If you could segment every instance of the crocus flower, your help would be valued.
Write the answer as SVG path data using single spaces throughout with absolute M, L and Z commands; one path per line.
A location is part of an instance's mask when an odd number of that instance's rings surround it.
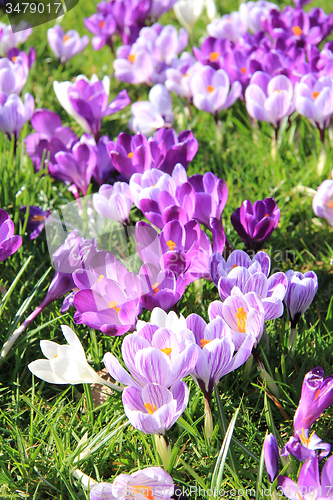
M 131 105 L 132 117 L 129 123 L 129 127 L 135 132 L 140 132 L 147 135 L 153 132 L 157 129 L 167 126 L 172 126 L 174 119 L 173 107 L 171 97 L 166 88 L 161 84 L 157 84 L 150 90 L 148 95 L 149 101 L 139 101 Z
M 293 97 L 293 86 L 289 78 L 284 75 L 279 75 L 272 78 L 268 74 L 261 72 L 256 72 L 252 77 L 249 85 L 245 92 L 246 107 L 248 112 L 251 117 L 261 121 L 265 121 L 271 123 L 277 131 L 283 119 L 291 115 L 294 110 Z
M 174 493 L 174 486 L 172 478 L 166 471 L 159 467 L 148 467 L 137 471 L 131 474 L 121 474 L 116 477 L 112 483 L 108 483 L 102 482 L 94 485 L 90 490 L 90 500 L 112 500 L 116 499 L 123 500 L 130 498 L 134 500 L 142 500 L 142 497 L 158 499 L 159 500 L 171 500 Z
M 200 110 L 205 111 L 217 116 L 220 111 L 229 107 L 237 100 L 241 93 L 241 84 L 237 81 L 232 84 L 231 89 L 229 78 L 226 72 L 222 69 L 216 71 L 211 66 L 203 66 L 201 70 L 191 78 L 191 88 L 194 96 L 193 99 L 193 104 Z
M 74 118 L 84 130 L 85 132 L 93 134 L 97 142 L 100 130 L 103 117 L 116 113 L 126 107 L 130 102 L 128 95 L 126 90 L 121 91 L 115 99 L 109 105 L 108 103 L 110 88 L 110 81 L 109 77 L 105 76 L 102 81 L 98 80 L 97 76 L 93 75 L 90 80 L 82 74 L 76 78 L 74 84 L 68 81 L 60 83 L 56 81 L 54 83 L 54 90 L 60 103 L 70 116 Z
M 22 244 L 22 238 L 18 235 L 14 235 L 14 222 L 10 218 L 8 214 L 4 209 L 0 209 L 0 263 L 6 259 L 13 254 L 19 249 Z
M 121 335 L 134 328 L 140 309 L 139 300 L 141 292 L 140 279 L 134 273 L 128 272 L 127 268 L 112 254 L 108 252 L 99 252 L 91 261 L 85 270 L 73 272 L 73 279 L 79 291 L 74 296 L 73 304 L 77 310 L 73 320 L 78 324 L 85 324 L 92 328 L 100 330 L 107 335 Z
M 224 38 L 236 43 L 240 37 L 242 37 L 247 31 L 247 24 L 243 20 L 239 12 L 235 11 L 230 14 L 224 15 L 219 19 L 214 19 L 211 23 L 207 25 L 207 31 L 210 36 L 216 38 Z
M 15 93 L 19 96 L 26 82 L 29 72 L 29 67 L 21 56 L 17 56 L 13 62 L 11 59 L 5 58 L 0 58 L 0 92 L 4 92 L 8 94 Z
M 312 74 L 306 75 L 301 79 L 300 83 L 295 86 L 295 102 L 296 110 L 303 116 L 307 118 L 319 129 L 322 142 L 324 142 L 325 136 L 325 130 L 329 125 L 333 112 L 333 78 L 328 76 L 323 76 L 319 78 Z
M 133 136 L 122 131 L 118 136 L 116 142 L 110 141 L 107 145 L 107 151 L 110 156 L 112 162 L 118 172 L 128 179 L 135 173 L 142 173 L 151 168 L 152 159 L 151 150 L 147 139 L 142 133 L 137 133 Z
M 149 143 L 153 160 L 152 168 L 157 168 L 171 175 L 176 165 L 181 164 L 186 169 L 196 154 L 198 149 L 198 142 L 191 131 L 186 130 L 177 135 L 173 128 L 162 128 L 157 131 L 153 137 L 149 138 Z
M 0 55 L 6 55 L 8 51 L 12 48 L 22 44 L 27 40 L 32 33 L 32 29 L 30 25 L 24 21 L 20 21 L 19 25 L 14 25 L 15 29 L 14 33 L 12 26 L 4 23 L 0 22 Z
M 6 93 L 0 91 L 0 130 L 10 138 L 13 133 L 17 141 L 21 130 L 24 124 L 32 117 L 34 110 L 34 99 L 30 93 L 26 93 L 24 99 L 24 104 L 18 95 L 14 94 L 7 95 Z
M 189 390 L 185 383 L 180 381 L 176 383 L 168 389 L 166 387 L 156 384 L 147 384 L 144 388 L 130 387 L 126 387 L 123 392 L 122 398 L 125 412 L 132 426 L 146 434 L 164 434 L 176 421 L 184 411 L 188 403 L 189 395 Z
M 240 4 L 239 10 L 240 16 L 242 20 L 247 26 L 249 30 L 253 33 L 259 32 L 264 30 L 264 22 L 269 16 L 272 9 L 279 11 L 279 7 L 275 4 L 271 2 L 264 0 L 259 0 L 255 2 L 253 1 L 248 1 Z
M 86 34 L 81 38 L 78 32 L 72 29 L 65 33 L 62 27 L 58 24 L 51 28 L 47 29 L 47 37 L 49 45 L 53 53 L 60 63 L 64 64 L 77 54 L 83 51 L 89 42 L 89 38 Z
M 116 29 L 116 22 L 112 14 L 103 15 L 102 13 L 96 13 L 88 18 L 84 18 L 84 25 L 89 31 L 95 35 L 92 39 L 92 46 L 95 51 L 100 50 L 106 44 L 112 46 L 111 36 L 112 36 Z
M 305 312 L 312 302 L 317 291 L 318 287 L 318 278 L 315 272 L 311 271 L 305 273 L 304 275 L 296 271 L 290 270 L 285 273 L 288 280 L 288 288 L 284 299 L 291 323 L 291 328 L 295 328 L 300 318 Z
M 156 20 L 160 17 L 165 13 L 172 9 L 172 8 L 177 0 L 152 0 L 151 3 L 148 13 L 148 17 L 152 19 L 152 20 Z
M 99 377 L 95 371 L 88 364 L 84 350 L 79 339 L 72 329 L 65 325 L 61 325 L 62 332 L 69 345 L 59 345 L 52 341 L 44 340 L 40 342 L 41 349 L 47 360 L 42 359 L 31 362 L 28 366 L 29 370 L 36 376 L 47 382 L 57 384 L 70 384 L 95 383 L 109 386 L 118 391 L 123 389 Z
M 279 451 L 277 443 L 275 436 L 271 433 L 266 436 L 264 442 L 263 448 L 264 452 L 264 457 L 266 469 L 271 483 L 272 483 L 278 474 L 279 468 Z
M 46 211 L 43 210 L 38 207 L 30 205 L 29 210 L 29 214 L 26 229 L 30 234 L 30 240 L 37 238 L 41 233 L 45 225 L 46 220 L 49 216 L 51 212 L 50 210 Z M 20 208 L 20 212 L 26 213 L 28 207 L 24 206 Z
M 324 378 L 324 371 L 321 367 L 317 367 L 306 374 L 303 382 L 301 396 L 297 409 L 294 416 L 294 437 L 299 432 L 310 429 L 311 426 L 320 416 L 333 402 L 333 375 Z
M 96 181 L 100 186 L 109 182 L 113 180 L 116 170 L 112 161 L 111 160 L 107 150 L 107 146 L 111 139 L 105 135 L 100 137 L 97 144 L 97 157 L 96 164 L 95 168 L 93 172 L 93 176 Z
M 187 31 L 192 32 L 194 26 L 203 13 L 204 5 L 204 0 L 178 0 L 175 4 L 173 8 L 175 13 L 178 20 L 187 30 Z
M 246 245 L 247 249 L 253 249 L 258 250 L 270 236 L 278 224 L 280 216 L 280 209 L 278 209 L 274 198 L 266 198 L 263 200 L 258 200 L 252 205 L 250 201 L 246 200 L 242 203 L 241 207 L 236 209 L 231 216 L 232 225 Z
M 69 127 L 63 127 L 59 115 L 52 111 L 45 109 L 36 109 L 31 119 L 31 125 L 37 131 L 27 136 L 24 140 L 27 151 L 34 165 L 36 171 L 40 170 L 43 157 L 45 157 L 45 166 L 56 164 L 55 155 L 60 151 L 71 152 L 72 147 L 79 139 Z
M 292 436 L 284 447 L 281 451 L 281 456 L 285 457 L 290 454 L 294 456 L 297 460 L 302 461 L 306 460 L 311 457 L 318 456 L 318 459 L 321 460 L 329 454 L 331 449 L 331 445 L 322 441 L 313 431 L 309 436 L 309 430 L 303 428 L 302 431 L 297 431 L 296 436 Z M 316 453 L 317 450 L 320 450 L 319 454 Z
M 203 175 L 199 174 L 192 175 L 187 181 L 193 186 L 195 191 L 195 210 L 193 216 L 199 222 L 207 227 L 210 227 L 210 218 L 212 217 L 220 219 L 228 198 L 228 189 L 226 183 L 222 180 L 218 178 L 211 172 L 207 172 Z
M 323 499 L 321 498 L 332 499 L 333 497 L 332 489 L 333 481 L 333 456 L 327 460 L 322 470 L 320 481 L 319 476 L 319 462 L 318 457 L 311 457 L 302 465 L 298 477 L 298 483 L 285 476 L 278 476 L 278 484 L 285 496 L 292 500 L 304 500 L 310 496 L 312 500 Z
M 312 205 L 314 212 L 318 217 L 325 218 L 329 224 L 333 226 L 333 180 L 325 180 L 319 187 L 316 194 L 313 199 Z
M 257 252 L 252 259 L 247 253 L 241 250 L 234 250 L 225 261 L 224 257 L 218 252 L 214 252 L 210 260 L 210 270 L 211 278 L 217 287 L 219 281 L 222 276 L 227 276 L 234 269 L 240 266 L 247 269 L 251 275 L 257 272 L 262 272 L 267 278 L 271 268 L 271 261 L 269 255 L 263 251 Z M 239 281 L 237 286 L 240 286 Z
M 171 67 L 165 70 L 165 80 L 164 85 L 170 92 L 174 92 L 178 95 L 187 99 L 190 104 L 193 100 L 193 92 L 191 86 L 191 78 L 201 69 L 202 65 L 200 62 L 196 62 L 192 55 L 186 52 L 181 55 L 180 59 L 176 59 L 172 62 Z
M 16 62 L 17 58 L 18 57 L 22 58 L 25 62 L 27 64 L 29 71 L 31 68 L 33 63 L 35 62 L 36 58 L 36 50 L 32 47 L 29 48 L 29 50 L 28 54 L 23 51 L 20 51 L 18 48 L 14 47 L 9 50 L 8 51 L 6 57 L 14 62 Z
M 93 202 L 95 210 L 104 218 L 120 222 L 126 225 L 129 225 L 129 214 L 133 203 L 132 202 L 129 185 L 124 182 L 116 182 L 113 186 L 105 184 L 101 186 L 98 192 L 93 195 Z

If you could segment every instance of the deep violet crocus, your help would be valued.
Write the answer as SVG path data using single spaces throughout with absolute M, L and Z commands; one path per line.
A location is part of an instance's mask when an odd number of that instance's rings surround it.
M 29 208 L 29 214 L 26 229 L 30 234 L 30 239 L 36 239 L 41 233 L 45 225 L 46 220 L 49 216 L 51 212 L 50 210 L 46 211 L 43 210 L 38 207 L 30 205 Z M 27 210 L 26 206 L 20 208 L 21 212 L 25 214 Z
M 115 500 L 116 498 L 120 500 L 126 500 L 130 498 L 134 500 L 142 500 L 143 497 L 160 500 L 171 500 L 174 493 L 174 486 L 172 478 L 166 471 L 159 467 L 149 467 L 139 470 L 131 474 L 121 474 L 116 477 L 112 483 L 101 482 L 93 485 L 90 489 L 90 500 Z
M 13 254 L 19 249 L 22 244 L 22 238 L 18 235 L 14 235 L 14 222 L 10 218 L 8 213 L 4 210 L 0 208 L 0 263 L 6 259 Z
M 48 289 L 46 296 L 42 302 L 14 332 L 3 346 L 0 356 L 0 359 L 6 357 L 10 349 L 18 337 L 43 309 L 53 302 L 71 291 L 75 286 L 72 275 L 75 270 L 84 268 L 89 262 L 92 257 L 97 251 L 97 240 L 86 240 L 78 235 L 77 230 L 73 230 L 67 237 L 64 242 L 52 255 L 53 265 L 56 271 L 52 281 Z
M 126 107 L 130 102 L 128 95 L 126 90 L 121 91 L 118 95 L 112 102 L 108 104 L 110 88 L 110 80 L 108 76 L 105 76 L 102 81 L 98 80 L 97 76 L 93 75 L 90 80 L 82 74 L 76 78 L 74 83 L 68 81 L 60 83 L 56 81 L 54 83 L 54 90 L 60 103 L 70 116 L 71 116 L 77 121 L 84 131 L 93 134 L 97 142 L 99 135 L 103 117 L 116 113 Z
M 275 436 L 271 433 L 266 436 L 264 442 L 263 448 L 265 465 L 269 478 L 270 482 L 273 483 L 274 479 L 277 477 L 279 469 L 279 451 L 277 443 Z
M 242 203 L 241 207 L 236 209 L 231 216 L 232 225 L 246 245 L 247 249 L 251 249 L 258 250 L 267 240 L 277 226 L 280 218 L 280 209 L 278 209 L 274 198 L 266 198 L 263 200 L 258 200 L 252 205 L 250 201 L 246 200 Z

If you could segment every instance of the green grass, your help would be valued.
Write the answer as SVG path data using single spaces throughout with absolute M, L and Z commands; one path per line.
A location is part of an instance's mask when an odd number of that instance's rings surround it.
M 239 102 L 228 111 L 221 113 L 222 139 L 217 141 L 214 121 L 210 116 L 192 109 L 190 120 L 184 115 L 182 101 L 173 97 L 178 115 L 175 126 L 179 131 L 190 127 L 199 141 L 199 151 L 188 169 L 189 175 L 210 170 L 227 182 L 230 196 L 222 218 L 226 233 L 235 248 L 244 248 L 230 222 L 230 214 L 246 199 L 254 200 L 274 196 L 281 211 L 280 223 L 264 249 L 271 255 L 274 270 L 314 270 L 319 276 L 319 289 L 316 298 L 299 325 L 295 357 L 288 355 L 289 323 L 286 315 L 268 324 L 269 346 L 266 369 L 272 372 L 280 390 L 279 402 L 273 399 L 260 378 L 255 364 L 247 371 L 240 369 L 221 379 L 219 391 L 228 423 L 239 409 L 230 446 L 236 461 L 234 465 L 223 446 L 224 433 L 215 398 L 213 404 L 214 433 L 210 446 L 205 440 L 203 430 L 203 397 L 191 379 L 186 380 L 190 387 L 190 403 L 181 420 L 167 433 L 174 450 L 172 476 L 176 484 L 186 487 L 197 485 L 207 488 L 217 479 L 214 470 L 221 447 L 220 488 L 225 490 L 255 488 L 257 483 L 269 488 L 268 478 L 259 466 L 263 441 L 266 431 L 275 433 L 285 442 L 292 433 L 292 418 L 299 399 L 303 377 L 312 367 L 323 366 L 326 375 L 332 374 L 333 359 L 331 339 L 333 333 L 332 268 L 330 261 L 333 254 L 332 227 L 312 214 L 312 199 L 304 188 L 315 188 L 330 175 L 333 153 L 329 146 L 325 171 L 320 179 L 317 175 L 316 167 L 320 149 L 319 135 L 306 120 L 296 117 L 294 137 L 287 130 L 282 134 L 280 147 L 276 160 L 271 157 L 271 127 L 265 123 L 253 130 L 243 102 Z M 35 379 L 27 368 L 28 363 L 42 356 L 38 345 L 42 338 L 65 344 L 60 328 L 61 323 L 73 327 L 80 338 L 90 361 L 96 370 L 103 368 L 102 355 L 110 350 L 120 357 L 121 339 L 107 337 L 82 325 L 74 326 L 70 312 L 62 316 L 60 300 L 46 308 L 22 335 L 0 368 L 0 499 L 81 499 L 89 498 L 70 472 L 76 467 L 97 480 L 112 480 L 117 474 L 160 463 L 153 439 L 132 428 L 124 415 L 120 394 L 114 393 L 98 408 L 92 408 L 90 388 L 81 386 L 70 387 L 54 386 Z M 53 269 L 46 277 L 50 264 L 44 232 L 37 240 L 30 241 L 19 213 L 19 206 L 32 204 L 45 208 L 56 208 L 66 200 L 73 200 L 64 185 L 40 173 L 35 174 L 30 160 L 25 153 L 22 140 L 32 130 L 29 124 L 23 129 L 16 159 L 12 153 L 12 146 L 5 136 L 0 136 L 0 207 L 8 211 L 16 224 L 16 232 L 23 236 L 23 244 L 19 251 L 0 265 L 1 294 L 4 295 L 29 258 L 7 302 L 0 305 L 0 342 L 2 346 L 8 335 L 43 299 L 53 275 Z M 34 94 L 36 106 L 49 108 L 60 114 L 64 124 L 81 134 L 80 128 L 69 118 L 56 99 L 52 86 L 54 80 L 64 81 L 82 74 L 89 76 L 111 74 L 113 58 L 108 48 L 95 52 L 89 47 L 60 69 L 46 44 L 46 31 L 53 23 L 36 28 L 24 47 L 36 46 L 37 62 L 31 71 L 25 90 Z M 219 297 L 217 291 L 210 281 L 189 286 L 177 309 L 185 316 L 195 311 L 206 319 L 208 304 Z M 81 0 L 78 6 L 64 17 L 63 26 L 84 33 L 83 18 L 94 12 L 95 5 L 92 0 Z M 102 132 L 114 139 L 121 130 L 126 131 L 130 111 L 128 107 L 122 113 L 104 120 Z M 146 98 L 148 90 L 145 86 L 134 87 L 112 80 L 111 91 L 113 95 L 126 87 L 133 101 Z M 329 410 L 314 426 L 320 437 L 333 445 L 333 434 Z M 219 4 L 220 13 L 225 13 L 238 7 L 234 0 Z M 206 20 L 201 19 L 195 34 L 196 45 L 204 32 Z M 329 11 L 330 0 L 315 3 Z M 176 22 L 172 14 L 167 14 L 161 22 Z M 79 455 L 88 449 L 92 450 L 79 460 Z M 86 432 L 88 441 L 82 442 Z

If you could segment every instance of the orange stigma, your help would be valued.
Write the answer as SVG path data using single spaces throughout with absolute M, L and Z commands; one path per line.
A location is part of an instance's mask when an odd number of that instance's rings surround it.
M 70 36 L 66 35 L 63 36 L 63 41 L 65 42 L 69 40 L 70 38 Z
M 176 245 L 176 243 L 171 240 L 168 240 L 166 243 L 169 248 L 170 251 L 173 251 Z
M 17 58 L 15 55 L 13 58 L 12 56 L 12 61 L 15 63 L 17 59 Z
M 153 404 L 153 406 L 149 403 L 145 403 L 144 405 L 147 410 L 149 414 L 153 414 L 153 413 L 158 410 L 157 409 L 155 404 Z
M 134 54 L 129 54 L 127 58 L 129 62 L 134 63 L 136 60 L 136 55 Z
M 168 356 L 171 354 L 172 350 L 172 348 L 165 348 L 160 350 Z
M 245 74 L 247 70 L 246 67 L 242 67 L 240 70 L 241 73 L 244 74 Z
M 303 31 L 302 30 L 299 26 L 295 26 L 291 28 L 293 29 L 292 30 L 295 36 L 299 36 L 302 35 Z
M 135 153 L 132 152 L 128 153 L 127 157 L 128 156 L 131 160 L 133 158 L 134 154 Z
M 31 217 L 32 221 L 43 221 L 45 220 L 45 216 L 39 215 L 34 215 Z
M 156 295 L 156 294 L 159 290 L 160 289 L 156 287 L 158 287 L 158 283 L 156 282 L 153 286 L 152 284 L 152 288 L 154 291 L 154 295 Z
M 201 338 L 200 343 L 201 348 L 202 348 L 207 345 L 207 344 L 211 342 L 211 340 L 206 339 L 202 339 Z
M 118 315 L 118 312 L 119 314 L 120 309 L 121 308 L 117 307 L 117 302 L 114 300 L 113 300 L 109 302 L 109 308 L 114 309 Z
M 104 28 L 106 24 L 106 22 L 105 21 L 101 21 L 99 24 L 100 29 L 101 28 Z
M 328 208 L 333 209 L 333 200 L 331 200 L 327 205 Z
M 246 333 L 246 324 L 247 314 L 243 307 L 241 307 L 237 309 L 236 316 L 237 321 L 238 329 L 240 333 Z
M 218 52 L 211 52 L 209 56 L 209 61 L 212 62 L 217 62 L 220 56 L 220 53 Z
M 210 93 L 214 91 L 215 89 L 216 88 L 210 85 L 209 84 L 206 88 L 206 90 Z
M 312 94 L 313 98 L 317 99 L 316 98 L 319 96 L 320 93 L 316 91 L 315 90 Z

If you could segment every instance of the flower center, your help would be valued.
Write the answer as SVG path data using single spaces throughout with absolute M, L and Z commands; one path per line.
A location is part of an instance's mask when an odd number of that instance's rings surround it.
M 207 339 L 201 339 L 200 342 L 201 348 L 202 348 L 207 345 L 207 344 L 211 342 L 211 340 Z
M 210 93 L 214 91 L 215 89 L 216 88 L 210 85 L 209 84 L 206 88 L 206 90 Z
M 156 287 L 158 287 L 158 283 L 156 282 L 153 286 L 152 284 L 152 288 L 154 291 L 154 297 L 156 294 L 159 290 L 160 289 Z
M 151 487 L 147 487 L 138 485 L 139 486 L 132 486 L 132 488 L 134 491 L 133 498 L 135 498 L 136 494 L 142 495 L 149 500 L 154 500 L 152 489 Z
M 176 245 L 176 243 L 171 240 L 168 240 L 166 243 L 170 250 L 173 251 Z
M 244 308 L 241 307 L 237 309 L 236 316 L 237 321 L 238 329 L 240 333 L 246 333 L 246 325 L 247 313 L 244 309 Z
M 145 403 L 144 405 L 147 410 L 149 414 L 153 414 L 153 413 L 158 410 L 157 409 L 155 404 L 153 404 L 153 406 L 148 402 L 149 403 Z
M 45 219 L 46 218 L 42 215 L 33 215 L 31 218 L 32 221 L 44 221 Z
M 319 95 L 320 93 L 316 91 L 315 90 L 312 94 L 313 98 L 316 99 Z
M 127 156 L 131 159 L 133 158 L 134 154 L 134 152 L 130 152 L 130 154 L 129 152 Z
M 237 264 L 234 264 L 232 267 L 232 269 L 236 268 L 237 266 Z
M 99 24 L 100 29 L 101 28 L 104 28 L 106 24 L 106 22 L 105 21 L 101 21 Z
M 315 432 L 314 430 L 308 438 L 306 437 L 304 428 L 302 428 L 302 432 L 299 435 L 302 445 L 308 448 L 309 446 L 309 444 Z
M 113 300 L 109 302 L 109 308 L 114 309 L 118 315 L 118 312 L 119 314 L 120 309 L 121 308 L 117 307 L 117 302 L 114 300 Z
M 99 274 L 98 281 L 99 283 L 104 277 L 105 276 L 101 274 L 100 276 Z
M 183 76 L 183 78 L 187 77 L 190 75 L 187 73 L 186 72 Z
M 331 200 L 331 202 L 330 200 L 326 206 L 331 209 L 333 209 L 333 200 Z
M 66 35 L 63 36 L 63 41 L 65 42 L 69 40 L 70 38 L 70 36 Z
M 244 74 L 245 74 L 247 70 L 246 67 L 242 67 L 240 70 L 241 73 Z
M 12 61 L 15 63 L 17 59 L 17 58 L 15 55 L 13 58 L 12 56 Z
M 220 53 L 218 52 L 211 52 L 209 55 L 209 60 L 210 62 L 214 62 L 218 61 L 219 57 L 220 57 Z
M 129 54 L 127 58 L 129 62 L 134 63 L 136 60 L 136 55 L 134 54 Z
M 265 217 L 269 217 L 269 214 L 267 213 L 263 216 Z
M 172 350 L 172 348 L 164 348 L 160 350 L 168 356 L 171 354 Z
M 291 28 L 293 29 L 292 30 L 295 36 L 299 36 L 302 35 L 303 31 L 302 30 L 299 26 L 295 26 Z

